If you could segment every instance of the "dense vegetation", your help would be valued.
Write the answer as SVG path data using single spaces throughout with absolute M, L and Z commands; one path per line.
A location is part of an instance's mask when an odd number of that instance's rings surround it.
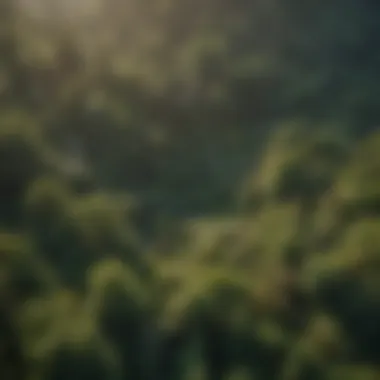
M 380 374 L 380 131 L 376 128 L 380 120 L 380 3 L 375 0 L 232 0 L 99 0 L 100 11 L 91 0 L 75 7 L 71 2 L 35 1 L 18 7 L 16 1 L 0 0 L 0 378 L 6 380 L 340 380 L 377 380 Z

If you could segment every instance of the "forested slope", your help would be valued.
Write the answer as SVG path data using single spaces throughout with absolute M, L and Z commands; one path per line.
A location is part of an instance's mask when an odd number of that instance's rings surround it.
M 182 379 L 229 380 L 377 380 L 380 375 L 380 134 L 378 127 L 380 115 L 380 7 L 375 0 L 301 0 L 234 1 L 220 0 L 123 0 L 83 2 L 83 6 L 51 0 L 30 3 L 0 0 L 0 379 L 61 380 L 178 380 Z

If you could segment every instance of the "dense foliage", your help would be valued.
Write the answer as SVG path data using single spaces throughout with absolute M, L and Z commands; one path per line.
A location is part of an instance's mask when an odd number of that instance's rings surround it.
M 76 2 L 0 0 L 0 378 L 6 380 L 255 380 L 377 380 L 380 375 L 380 134 L 376 127 L 380 120 L 380 4 L 373 0 L 254 0 L 119 0 Z

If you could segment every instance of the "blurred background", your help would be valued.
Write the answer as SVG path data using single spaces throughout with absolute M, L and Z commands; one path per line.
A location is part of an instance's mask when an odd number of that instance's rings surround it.
M 371 0 L 0 0 L 0 379 L 8 380 L 380 380 L 380 1 Z

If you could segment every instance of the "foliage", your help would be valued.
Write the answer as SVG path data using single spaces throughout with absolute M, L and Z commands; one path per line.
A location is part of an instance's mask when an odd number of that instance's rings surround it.
M 225 379 L 294 380 L 378 379 L 380 356 L 380 215 L 380 135 L 374 126 L 379 122 L 378 38 L 380 9 L 376 1 L 343 0 L 323 1 L 276 0 L 260 1 L 120 0 L 74 3 L 55 0 L 28 3 L 0 0 L 0 375 L 1 379 L 60 380 L 72 379 L 136 380 Z

